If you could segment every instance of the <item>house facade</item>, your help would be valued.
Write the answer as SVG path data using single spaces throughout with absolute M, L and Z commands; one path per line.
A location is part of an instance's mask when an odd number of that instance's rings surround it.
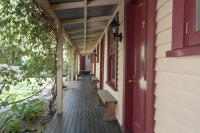
M 200 4 L 200 0 L 100 0 L 83 1 L 77 0 L 66 0 L 60 1 L 50 0 L 45 2 L 41 1 L 41 7 L 45 8 L 50 16 L 54 17 L 62 34 L 65 38 L 74 48 L 76 59 L 75 63 L 71 67 L 75 68 L 72 77 L 73 80 L 78 71 L 88 70 L 99 79 L 98 89 L 104 90 L 108 90 L 113 97 L 117 100 L 116 112 L 116 117 L 123 131 L 127 132 L 136 133 L 199 133 L 200 113 L 199 99 L 200 91 Z M 58 80 L 57 85 L 58 103 L 57 112 L 62 112 L 62 69 L 57 69 L 57 76 Z M 57 52 L 58 61 L 57 65 L 62 67 L 62 55 L 58 54 L 62 51 L 62 43 L 59 44 L 60 51 Z
M 117 13 L 115 14 L 120 25 L 118 33 L 122 33 L 123 37 L 122 41 L 117 40 L 113 40 L 113 36 L 110 34 L 111 26 L 105 30 L 104 34 L 99 40 L 95 50 L 96 61 L 92 64 L 93 72 L 100 81 L 99 85 L 99 89 L 103 89 L 107 90 L 117 99 L 118 103 L 116 109 L 116 117 L 119 123 L 124 130 L 139 133 L 198 133 L 199 129 L 200 115 L 199 116 L 200 106 L 197 105 L 200 101 L 199 95 L 200 75 L 199 77 L 200 69 L 199 43 L 198 41 L 200 37 L 198 31 L 200 11 L 200 1 L 196 0 L 145 0 L 131 1 L 126 0 L 120 2 Z

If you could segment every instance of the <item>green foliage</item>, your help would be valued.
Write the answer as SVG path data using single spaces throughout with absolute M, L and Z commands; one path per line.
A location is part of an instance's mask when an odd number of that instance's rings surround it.
M 55 73 L 55 60 L 56 42 L 57 44 L 55 33 L 56 35 L 56 29 L 54 25 L 53 19 L 49 17 L 45 12 L 38 7 L 34 0 L 0 0 L 0 84 L 3 84 L 5 91 L 10 91 L 13 86 L 16 86 L 23 82 L 32 83 L 29 79 L 31 78 L 35 78 L 37 83 L 34 85 L 42 85 L 42 80 L 50 77 L 54 77 Z M 21 131 L 21 121 L 31 121 L 39 116 L 44 113 L 44 102 L 40 100 L 36 99 L 13 105 L 11 111 L 2 113 L 0 113 L 0 131 L 7 132 L 13 132 L 13 133 Z M 14 94 L 10 94 L 5 99 L 0 97 L 1 105 L 7 105 L 9 101 L 13 101 L 19 96 Z M 0 94 L 3 92 L 0 90 Z
M 47 77 L 54 76 L 55 72 L 55 52 L 56 38 L 55 33 L 56 33 L 54 24 L 53 19 L 48 17 L 45 12 L 40 9 L 32 0 L 1 0 L 0 3 L 0 65 L 4 64 L 8 64 L 9 67 L 0 67 L 0 74 L 2 78 L 0 78 L 0 83 L 6 84 L 6 89 L 9 90 L 8 86 L 12 84 L 17 85 L 18 83 L 28 79 L 28 78 L 33 77 L 38 78 L 38 83 L 42 77 L 42 79 Z M 9 66 L 18 66 L 16 70 Z
M 36 99 L 34 100 L 28 101 L 23 103 L 17 104 L 12 105 L 12 111 L 18 118 L 30 121 L 31 120 L 40 115 L 44 113 L 44 101 Z
M 8 124 L 7 126 L 6 124 L 5 131 L 5 132 L 12 133 L 18 133 L 21 129 L 20 120 L 18 119 L 12 119 Z
M 21 129 L 23 121 L 29 121 L 33 120 L 42 115 L 45 114 L 44 105 L 45 104 L 43 100 L 35 99 L 31 100 L 30 100 L 23 103 L 20 103 L 12 105 L 11 109 L 11 113 L 10 111 L 7 111 L 0 113 L 0 132 L 13 133 L 17 133 L 23 130 L 27 130 L 25 129 Z
M 37 95 L 40 90 L 44 88 L 42 87 L 46 86 L 47 84 L 52 85 L 53 85 L 53 83 L 51 79 L 43 80 L 42 84 L 44 84 L 46 84 L 41 87 L 41 86 L 37 84 L 37 82 L 35 78 L 30 78 L 29 81 L 30 79 L 30 83 L 29 85 L 28 81 L 24 81 L 19 83 L 15 86 L 13 85 L 9 86 L 10 88 L 8 92 L 5 88 L 4 90 L 3 88 L 2 93 L 0 96 L 0 109 L 2 109 L 9 104 L 12 103 L 22 100 L 34 95 Z
M 17 133 L 21 130 L 21 126 L 20 119 L 16 118 L 13 114 L 7 111 L 2 113 L 1 112 L 0 123 L 0 132 L 13 133 Z
M 66 42 L 64 45 L 64 65 L 63 63 L 64 76 L 66 76 L 66 77 L 70 75 L 71 69 L 71 65 L 73 64 L 74 58 L 74 50 L 71 48 L 73 47 L 68 44 Z

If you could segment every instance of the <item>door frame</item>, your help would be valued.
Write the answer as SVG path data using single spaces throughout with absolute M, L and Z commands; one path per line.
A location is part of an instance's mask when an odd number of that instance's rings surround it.
M 104 83 L 104 57 L 105 43 L 105 35 L 104 35 L 101 40 L 100 43 L 100 84 L 99 88 L 102 89 L 103 89 Z
M 155 124 L 154 119 L 155 109 L 154 111 L 155 98 L 154 94 L 155 86 L 155 64 L 156 60 L 155 58 L 155 54 L 156 46 L 155 48 L 156 38 L 156 19 L 157 11 L 156 13 L 157 0 L 147 0 L 147 45 L 147 58 L 148 56 L 147 63 L 147 67 L 148 65 L 147 72 L 147 80 L 146 101 L 146 133 L 154 133 L 154 126 Z M 130 22 L 129 22 L 131 14 L 129 5 L 134 3 L 137 0 L 125 0 L 124 7 L 124 16 L 125 26 L 124 30 L 125 34 L 125 50 L 124 48 L 125 56 L 125 70 L 124 99 L 123 122 L 122 129 L 126 132 L 133 129 L 131 129 L 132 116 L 131 113 L 133 111 L 131 107 L 133 102 L 131 101 L 132 99 L 133 90 L 130 89 L 130 86 L 128 82 L 130 75 L 130 65 L 126 65 L 130 63 L 130 53 L 128 48 L 129 48 L 131 44 L 129 43 L 134 41 L 132 38 L 130 33 L 135 31 L 133 29 L 129 28 Z

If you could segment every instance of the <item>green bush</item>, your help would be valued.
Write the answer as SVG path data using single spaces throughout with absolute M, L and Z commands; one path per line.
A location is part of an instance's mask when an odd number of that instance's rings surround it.
M 20 124 L 24 123 L 21 121 L 28 121 L 30 122 L 35 119 L 39 116 L 43 115 L 45 113 L 45 109 L 44 107 L 45 103 L 43 100 L 37 99 L 32 99 L 34 100 L 29 100 L 22 103 L 14 104 L 12 105 L 11 110 L 12 111 L 7 111 L 0 113 L 0 132 L 13 133 L 23 132 L 22 131 L 22 125 Z M 25 128 L 24 130 L 26 130 Z
M 0 132 L 12 133 L 16 133 L 20 131 L 21 127 L 20 120 L 12 115 L 11 113 L 6 114 L 5 112 L 0 119 Z
M 31 120 L 40 115 L 44 113 L 45 109 L 44 108 L 44 103 L 45 105 L 44 101 L 37 99 L 33 99 L 35 100 L 31 100 L 20 104 L 14 104 L 12 107 L 12 111 L 15 115 L 21 119 L 28 120 L 30 121 Z
M 20 121 L 19 119 L 12 119 L 8 124 L 7 126 L 6 124 L 5 132 L 12 133 L 17 133 L 21 130 L 21 126 Z

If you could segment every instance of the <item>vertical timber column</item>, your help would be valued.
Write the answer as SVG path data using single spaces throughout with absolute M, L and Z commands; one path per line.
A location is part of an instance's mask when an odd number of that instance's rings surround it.
M 57 113 L 60 114 L 62 113 L 63 96 L 63 45 L 64 39 L 62 34 L 62 30 L 59 29 L 58 31 L 57 38 L 57 47 L 56 56 L 57 62 L 56 67 L 57 65 L 56 69 L 57 67 L 56 72 L 57 70 L 56 75 L 56 79 L 57 83 L 56 81 L 57 92 L 56 105 Z
M 71 81 L 75 80 L 74 79 L 74 64 L 75 60 L 74 55 L 74 49 L 72 49 L 72 54 L 71 52 L 72 57 L 73 61 L 72 59 L 71 66 Z

